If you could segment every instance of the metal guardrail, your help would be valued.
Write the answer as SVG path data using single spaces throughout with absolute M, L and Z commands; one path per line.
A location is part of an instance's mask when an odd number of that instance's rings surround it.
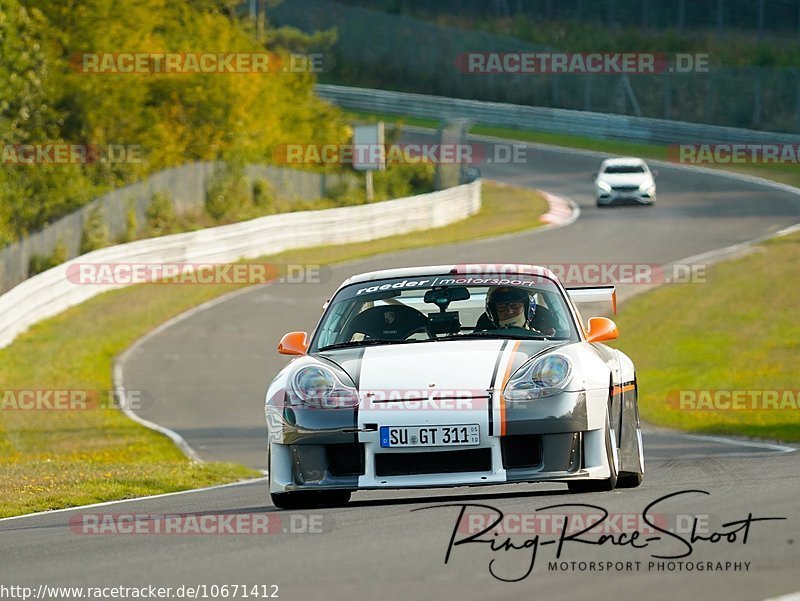
M 643 117 L 757 130 L 800 133 L 800 69 L 792 66 L 741 66 L 717 64 L 717 57 L 709 55 L 708 68 L 687 71 L 671 67 L 655 73 L 508 73 L 492 69 L 476 74 L 464 68 L 465 53 L 521 53 L 560 52 L 564 50 L 479 30 L 448 27 L 393 11 L 385 12 L 328 0 L 283 0 L 266 8 L 270 26 L 291 26 L 309 34 L 322 30 L 337 30 L 337 40 L 331 47 L 321 46 L 325 58 L 322 77 L 326 83 L 397 90 L 432 95 L 529 106 Z M 614 6 L 614 15 L 637 16 L 645 3 L 655 10 L 655 0 L 565 0 L 558 2 L 538 0 L 539 9 L 531 8 L 531 0 L 525 1 L 530 13 L 546 19 L 547 5 L 556 4 L 567 13 L 576 1 L 584 5 L 583 17 L 597 16 L 597 5 Z M 402 2 L 392 1 L 401 12 L 429 14 L 443 10 L 443 2 Z M 459 4 L 459 12 L 487 10 L 504 2 L 457 2 L 450 0 L 447 5 Z M 663 4 L 686 5 L 688 18 L 702 2 L 663 0 Z M 751 13 L 745 6 L 758 4 L 755 0 L 736 0 L 741 14 Z M 540 27 L 543 22 L 539 18 L 529 26 Z M 733 0 L 723 0 L 729 9 Z M 518 13 L 520 2 L 513 3 Z M 613 50 L 604 46 L 597 51 Z
M 466 118 L 477 124 L 593 138 L 663 144 L 759 143 L 765 144 L 798 143 L 797 135 L 630 116 L 460 99 L 420 94 L 322 84 L 318 84 L 316 88 L 320 96 L 347 109 L 386 113 L 441 120 Z
M 126 284 L 83 284 L 70 278 L 81 263 L 110 265 L 175 263 L 185 265 L 232 262 L 320 244 L 339 244 L 368 241 L 383 237 L 388 233 L 399 234 L 445 226 L 479 212 L 481 205 L 481 180 L 436 192 L 383 202 L 322 210 L 284 213 L 219 227 L 143 240 L 101 249 L 73 259 L 26 280 L 0 296 L 0 348 L 5 347 L 32 325 L 108 290 L 119 288 Z

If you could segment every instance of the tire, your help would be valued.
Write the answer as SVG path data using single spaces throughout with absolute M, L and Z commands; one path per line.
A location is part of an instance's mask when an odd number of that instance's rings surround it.
M 296 491 L 280 493 L 271 493 L 271 499 L 273 504 L 280 509 L 305 509 L 321 507 L 332 507 L 345 505 L 350 499 L 351 495 L 351 491 L 343 490 L 333 490 L 331 491 Z
M 624 472 L 619 475 L 617 481 L 617 488 L 636 488 L 642 483 L 643 479 L 643 474 L 636 472 Z
M 638 472 L 621 471 L 618 476 L 617 481 L 617 488 L 636 488 L 643 482 L 643 472 Z M 641 442 L 641 429 L 637 426 L 637 453 L 642 453 Z
M 610 468 L 610 477 L 602 480 L 582 480 L 568 481 L 568 488 L 570 492 L 575 493 L 602 492 L 612 491 L 617 487 L 618 479 L 617 465 L 614 459 L 614 452 L 613 445 L 616 443 L 612 440 L 609 420 L 607 415 L 605 430 L 606 450 Z
M 636 422 L 636 435 L 637 454 L 639 458 L 639 467 L 640 471 L 633 472 L 627 471 L 621 471 L 618 477 L 617 486 L 623 488 L 635 488 L 642 484 L 644 472 L 644 461 L 639 413 L 638 412 L 638 381 L 635 376 L 634 381 L 636 400 L 636 412 L 635 416 Z
M 329 506 L 341 506 L 349 502 L 351 495 L 351 491 L 347 490 L 323 490 L 319 491 L 294 491 L 279 493 L 270 493 L 271 499 L 274 506 L 280 509 L 304 509 Z M 271 473 L 272 468 L 270 452 L 268 445 L 267 462 Z M 269 481 L 271 485 L 272 480 L 270 474 Z

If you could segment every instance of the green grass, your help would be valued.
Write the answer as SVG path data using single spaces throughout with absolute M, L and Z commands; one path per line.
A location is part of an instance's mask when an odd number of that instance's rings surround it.
M 470 133 L 512 140 L 594 151 L 611 155 L 630 155 L 652 160 L 668 161 L 668 146 L 660 145 L 597 139 L 585 137 L 491 126 L 477 124 L 470 129 Z M 738 164 L 734 165 L 699 165 L 708 168 L 760 177 L 800 188 L 800 170 L 796 164 L 767 165 L 759 164 Z M 436 129 L 441 125 L 441 121 L 434 119 L 425 119 L 385 113 L 372 113 L 360 111 L 347 111 L 355 118 L 368 121 L 380 120 L 391 123 Z
M 225 483 L 260 474 L 236 464 L 214 463 L 195 464 L 186 459 L 168 438 L 143 427 L 113 409 L 58 411 L 16 411 L 0 404 L 0 517 Z M 113 358 L 154 327 L 192 307 L 232 290 L 235 286 L 173 285 L 139 285 L 105 293 L 31 328 L 7 348 L 0 350 L 0 392 L 24 389 L 62 390 L 67 389 L 110 390 Z M 328 264 L 385 252 L 463 241 L 532 229 L 540 225 L 539 217 L 548 209 L 545 199 L 534 191 L 485 182 L 481 212 L 452 226 L 356 244 L 313 248 L 289 252 L 265 260 L 299 263 Z
M 673 408 L 666 400 L 678 390 L 794 390 L 796 399 L 798 390 L 797 365 L 800 354 L 800 321 L 797 317 L 800 275 L 800 234 L 771 240 L 757 247 L 757 252 L 737 260 L 718 264 L 710 269 L 706 283 L 668 285 L 632 299 L 623 306 L 616 319 L 621 337 L 615 345 L 631 357 L 637 367 L 642 418 L 650 423 L 693 431 L 793 441 L 800 441 L 800 410 L 692 410 Z

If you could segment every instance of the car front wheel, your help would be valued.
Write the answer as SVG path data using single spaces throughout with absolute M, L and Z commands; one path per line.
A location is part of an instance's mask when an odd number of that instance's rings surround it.
M 615 445 L 614 437 L 607 417 L 605 429 L 605 443 L 607 456 L 610 469 L 610 478 L 599 480 L 577 480 L 568 482 L 568 488 L 571 493 L 579 493 L 611 491 L 616 488 L 618 479 L 618 470 L 614 445 Z

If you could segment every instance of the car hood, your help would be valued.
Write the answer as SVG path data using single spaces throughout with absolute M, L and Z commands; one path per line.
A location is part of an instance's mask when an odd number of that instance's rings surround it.
M 473 340 L 427 342 L 421 343 L 340 349 L 323 352 L 319 356 L 336 363 L 348 374 L 360 391 L 373 391 L 380 395 L 403 394 L 407 393 L 412 396 L 421 391 L 457 392 L 462 395 L 467 390 L 473 395 L 483 394 L 498 381 L 498 386 L 507 373 L 511 373 L 531 357 L 562 345 L 564 341 L 516 340 Z

